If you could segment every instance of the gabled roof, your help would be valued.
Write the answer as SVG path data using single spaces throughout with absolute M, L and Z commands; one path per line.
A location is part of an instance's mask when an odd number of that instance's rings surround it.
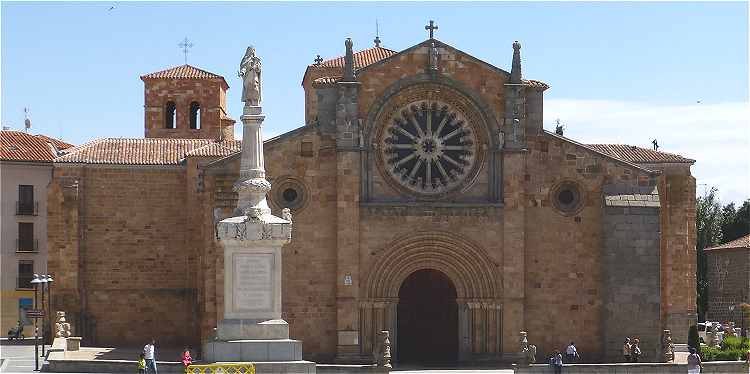
M 750 249 L 750 234 L 744 236 L 724 244 L 713 247 L 703 249 L 705 250 L 732 249 L 735 248 L 745 248 Z
M 398 52 L 382 47 L 375 47 L 356 52 L 353 53 L 354 63 L 354 69 L 361 69 L 398 53 Z M 340 56 L 323 61 L 319 64 L 312 64 L 308 66 L 303 77 L 303 82 L 310 71 L 322 72 L 326 75 L 331 76 L 341 76 L 344 65 L 344 60 L 345 56 Z
M 0 159 L 10 161 L 50 162 L 57 156 L 59 151 L 71 148 L 74 146 L 60 140 L 42 135 L 33 135 L 22 132 L 3 130 L 0 134 Z
M 353 53 L 354 61 L 354 67 L 357 71 L 364 70 L 372 66 L 385 62 L 398 55 L 404 54 L 429 43 L 434 42 L 436 45 L 467 56 L 479 63 L 502 74 L 509 75 L 507 71 L 497 67 L 436 39 L 428 39 L 399 52 L 380 47 L 376 47 Z M 323 75 L 324 80 L 315 79 L 314 84 L 319 86 L 332 84 L 336 82 L 340 79 L 344 65 L 344 56 L 340 56 L 335 58 L 323 61 L 319 64 L 313 64 L 308 66 L 303 77 L 303 83 L 309 72 L 313 71 L 318 72 Z M 546 90 L 550 86 L 541 81 L 535 80 L 523 80 L 524 84 L 535 89 Z
M 354 63 L 355 69 L 360 69 L 382 60 L 398 53 L 395 51 L 381 47 L 374 47 L 353 53 Z M 345 64 L 345 56 L 340 56 L 335 58 L 323 61 L 320 65 L 310 65 L 310 67 L 315 68 L 321 67 L 324 68 L 343 68 Z
M 239 141 L 219 142 L 209 139 L 181 139 L 159 138 L 105 138 L 95 140 L 71 149 L 68 154 L 55 158 L 54 163 L 105 164 L 132 165 L 179 165 L 188 156 L 204 157 L 222 157 L 239 151 L 241 146 Z
M 639 164 L 662 163 L 693 163 L 696 161 L 676 154 L 652 150 L 635 146 L 620 144 L 588 144 L 588 146 L 598 151 L 626 161 Z
M 227 90 L 229 87 L 223 76 L 209 72 L 187 64 L 143 75 L 140 78 L 145 81 L 151 79 L 196 79 L 217 80 L 221 80 Z

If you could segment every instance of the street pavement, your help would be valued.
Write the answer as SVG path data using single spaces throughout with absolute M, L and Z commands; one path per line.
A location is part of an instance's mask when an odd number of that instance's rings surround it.
M 30 373 L 34 372 L 34 345 L 4 345 L 0 345 L 0 357 L 3 361 L 0 372 L 5 373 Z M 433 369 L 411 368 L 406 367 L 393 370 L 393 372 L 400 374 L 512 374 L 513 370 L 507 369 L 473 368 L 447 368 L 441 369 L 437 368 Z M 40 368 L 44 363 L 42 357 L 39 362 Z
M 7 345 L 0 345 L 0 357 L 3 361 L 2 368 L 2 373 L 25 373 L 34 372 L 35 365 L 34 358 L 34 345 L 15 345 L 11 344 Z M 42 366 L 44 359 L 40 357 L 39 365 Z M 41 346 L 39 351 L 41 354 Z

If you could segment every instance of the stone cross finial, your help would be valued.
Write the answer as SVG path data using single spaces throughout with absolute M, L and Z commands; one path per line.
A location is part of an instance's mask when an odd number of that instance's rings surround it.
M 522 75 L 521 70 L 521 59 L 520 54 L 521 44 L 517 41 L 515 41 L 512 46 L 513 46 L 513 54 L 511 74 L 511 83 L 520 84 Z
M 182 41 L 177 45 L 182 49 L 184 56 L 185 64 L 187 64 L 187 57 L 190 47 L 191 49 L 194 45 L 186 36 L 183 41 Z
M 434 30 L 438 30 L 438 26 L 434 24 L 434 20 L 430 20 L 428 25 L 425 26 L 425 30 L 428 30 L 429 32 L 429 37 L 430 39 L 434 39 Z
M 376 36 L 376 38 L 374 40 L 375 47 L 380 47 L 381 41 L 379 37 L 380 36 Z
M 319 54 L 318 54 L 316 58 L 314 60 L 316 66 L 320 66 L 323 61 L 323 60 Z
M 345 54 L 345 62 L 343 76 L 343 81 L 353 81 L 355 78 L 354 68 L 353 51 L 353 43 L 351 38 L 347 38 L 345 42 L 346 53 Z

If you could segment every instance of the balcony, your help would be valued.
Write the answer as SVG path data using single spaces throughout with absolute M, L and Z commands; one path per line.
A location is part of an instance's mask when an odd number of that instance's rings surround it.
M 34 253 L 38 252 L 38 240 L 21 239 L 17 239 L 16 241 L 17 247 L 16 253 Z
M 16 201 L 16 215 L 27 216 L 38 216 L 38 202 L 34 201 Z

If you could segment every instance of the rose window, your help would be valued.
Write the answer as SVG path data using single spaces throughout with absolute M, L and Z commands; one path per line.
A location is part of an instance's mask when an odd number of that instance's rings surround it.
M 411 191 L 423 194 L 439 194 L 447 192 L 462 184 L 474 164 L 477 140 L 476 135 L 461 113 L 452 109 L 446 104 L 439 102 L 420 101 L 408 105 L 394 115 L 384 128 L 382 154 L 386 170 L 400 185 Z

